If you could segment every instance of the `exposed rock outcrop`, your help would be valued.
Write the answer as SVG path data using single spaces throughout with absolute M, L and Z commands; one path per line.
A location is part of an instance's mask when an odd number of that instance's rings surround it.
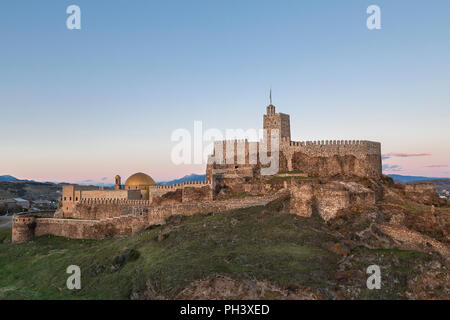
M 290 212 L 302 216 L 307 217 L 311 216 L 315 211 L 326 221 L 335 218 L 339 211 L 354 206 L 373 206 L 375 203 L 375 193 L 362 185 L 355 182 L 329 182 L 322 184 L 318 183 L 314 184 L 307 183 L 296 186 L 295 185 L 290 188 L 291 193 Z

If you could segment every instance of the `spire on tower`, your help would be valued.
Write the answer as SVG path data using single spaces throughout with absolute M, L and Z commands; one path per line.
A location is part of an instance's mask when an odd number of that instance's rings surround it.
M 274 115 L 275 113 L 275 106 L 273 106 L 272 101 L 272 88 L 270 88 L 269 97 L 270 103 L 267 107 L 267 115 Z

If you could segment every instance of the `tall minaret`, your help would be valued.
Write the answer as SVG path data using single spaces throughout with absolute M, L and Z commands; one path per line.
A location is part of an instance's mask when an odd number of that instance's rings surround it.
M 121 177 L 118 175 L 116 175 L 115 180 L 115 190 L 120 190 L 121 188 Z

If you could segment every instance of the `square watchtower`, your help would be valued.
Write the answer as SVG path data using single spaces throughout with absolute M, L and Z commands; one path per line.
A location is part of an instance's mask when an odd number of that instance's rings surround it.
M 263 128 L 267 130 L 267 135 L 270 136 L 271 130 L 278 129 L 280 134 L 280 140 L 286 139 L 289 141 L 291 140 L 290 121 L 290 117 L 288 114 L 280 113 L 275 113 L 275 106 L 271 104 L 267 108 L 267 112 L 264 116 L 263 124 Z

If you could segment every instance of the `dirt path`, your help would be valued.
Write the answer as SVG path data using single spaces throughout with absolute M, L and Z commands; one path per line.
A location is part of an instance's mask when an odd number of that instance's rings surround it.
M 12 226 L 12 216 L 0 216 L 0 228 L 11 228 Z

